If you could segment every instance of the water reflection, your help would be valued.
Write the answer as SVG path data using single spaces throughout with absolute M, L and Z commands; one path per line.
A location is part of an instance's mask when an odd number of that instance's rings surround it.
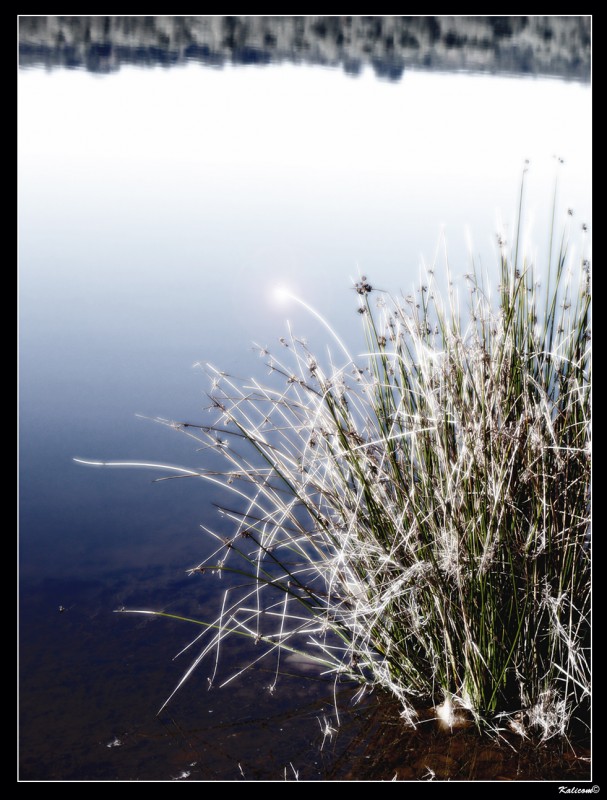
M 172 66 L 192 61 L 219 68 L 225 64 L 263 64 L 287 62 L 339 67 L 353 76 L 370 64 L 378 78 L 399 81 L 405 69 L 470 70 L 500 73 L 554 75 L 588 81 L 590 76 L 590 17 L 497 16 L 493 17 L 456 17 L 434 16 L 402 17 L 244 17 L 238 16 L 190 17 L 22 17 L 20 21 L 20 65 L 81 68 L 101 73 L 116 71 L 124 64 Z

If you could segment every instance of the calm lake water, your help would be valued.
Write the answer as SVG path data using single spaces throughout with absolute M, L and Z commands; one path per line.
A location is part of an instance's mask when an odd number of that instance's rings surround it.
M 193 634 L 184 624 L 113 614 L 120 607 L 165 609 L 211 619 L 217 614 L 222 584 L 188 578 L 185 569 L 200 562 L 211 546 L 200 525 L 217 525 L 212 490 L 191 481 L 152 482 L 153 474 L 139 470 L 97 470 L 76 464 L 73 459 L 164 461 L 189 466 L 205 463 L 186 438 L 149 420 L 156 416 L 194 422 L 205 419 L 207 381 L 198 364 L 209 362 L 237 374 L 265 374 L 251 343 L 274 346 L 290 321 L 294 330 L 324 348 L 324 329 L 302 309 L 278 306 L 271 291 L 279 284 L 287 286 L 329 319 L 354 348 L 359 336 L 353 280 L 363 273 L 387 291 L 410 291 L 423 260 L 431 263 L 443 231 L 455 277 L 469 271 L 469 250 L 490 270 L 496 262 L 496 232 L 513 228 L 523 162 L 530 160 L 527 212 L 529 249 L 545 247 L 557 156 L 561 158 L 558 216 L 574 230 L 590 222 L 591 90 L 587 83 L 548 78 L 406 70 L 398 80 L 382 80 L 369 66 L 352 75 L 340 68 L 282 62 L 262 65 L 185 63 L 169 68 L 125 64 L 110 73 L 30 65 L 19 74 L 20 595 L 20 779 L 25 780 L 262 780 L 343 778 L 350 775 L 349 748 L 365 727 L 364 705 L 352 711 L 348 686 L 340 690 L 344 727 L 326 737 L 326 722 L 336 727 L 333 683 L 296 662 L 271 696 L 272 663 L 220 689 L 207 690 L 212 664 L 203 664 L 161 717 L 155 714 L 189 663 L 188 654 L 172 661 Z M 247 642 L 227 648 L 218 668 L 225 678 L 251 657 Z

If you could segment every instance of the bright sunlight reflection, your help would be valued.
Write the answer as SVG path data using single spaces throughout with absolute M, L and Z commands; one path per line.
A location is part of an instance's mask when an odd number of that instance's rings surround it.
M 280 305 L 284 305 L 291 299 L 293 299 L 293 295 L 290 290 L 283 286 L 279 285 L 274 287 L 272 291 L 272 298 L 276 303 Z

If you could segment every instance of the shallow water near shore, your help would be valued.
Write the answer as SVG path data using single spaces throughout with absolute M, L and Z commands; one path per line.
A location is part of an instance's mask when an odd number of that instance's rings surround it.
M 561 157 L 558 215 L 571 230 L 590 223 L 591 89 L 580 77 L 448 72 L 454 51 L 443 45 L 439 71 L 405 61 L 362 60 L 355 72 L 338 59 L 316 64 L 285 58 L 243 63 L 226 44 L 220 64 L 215 50 L 162 67 L 134 43 L 118 69 L 91 69 L 90 64 L 114 64 L 124 49 L 81 51 L 74 40 L 69 63 L 66 46 L 25 49 L 19 80 L 20 512 L 20 779 L 33 781 L 228 780 L 589 780 L 589 742 L 538 746 L 509 735 L 488 747 L 470 730 L 443 733 L 431 721 L 406 731 L 393 704 L 373 693 L 352 704 L 359 688 L 337 683 L 296 660 L 283 662 L 279 681 L 271 658 L 221 688 L 220 684 L 256 657 L 253 643 L 244 640 L 225 647 L 216 666 L 205 661 L 159 717 L 157 712 L 191 661 L 190 652 L 172 660 L 198 632 L 184 623 L 114 613 L 124 607 L 162 610 L 208 620 L 216 616 L 226 583 L 215 576 L 186 575 L 214 546 L 200 526 L 222 530 L 213 489 L 188 479 L 155 483 L 149 471 L 87 469 L 72 459 L 157 461 L 198 466 L 207 458 L 188 439 L 150 421 L 155 416 L 197 423 L 207 419 L 207 382 L 199 365 L 209 362 L 237 374 L 266 375 L 252 342 L 273 349 L 289 321 L 295 332 L 325 351 L 325 329 L 300 308 L 279 306 L 272 297 L 277 284 L 286 285 L 331 321 L 350 347 L 361 349 L 352 280 L 366 273 L 375 286 L 406 294 L 418 279 L 421 259 L 430 264 L 443 235 L 456 280 L 461 280 L 473 258 L 492 270 L 498 256 L 497 233 L 512 230 L 522 167 L 529 159 L 529 249 L 545 246 L 556 168 Z
M 183 669 L 171 659 L 186 641 L 182 624 L 111 614 L 113 594 L 89 581 L 51 581 L 21 603 L 22 620 L 35 644 L 22 649 L 22 690 L 28 693 L 21 703 L 21 779 L 39 781 L 157 781 L 190 780 L 268 781 L 291 780 L 311 781 L 392 780 L 588 781 L 590 777 L 590 741 L 540 743 L 505 730 L 496 741 L 480 737 L 474 728 L 454 728 L 451 732 L 438 724 L 432 709 L 420 710 L 420 722 L 415 730 L 404 725 L 395 702 L 378 692 L 358 697 L 359 687 L 321 677 L 299 660 L 286 660 L 274 691 L 275 670 L 270 662 L 247 673 L 223 688 L 209 687 L 204 670 L 185 686 L 168 708 L 156 717 L 156 712 Z M 249 661 L 251 644 L 228 647 L 223 655 L 227 668 Z M 60 613 L 54 606 L 39 614 L 47 596 L 71 598 L 73 606 Z M 146 592 L 138 589 L 132 599 L 157 606 L 158 595 L 151 585 Z M 129 578 L 116 574 L 115 588 L 123 585 Z M 220 670 L 218 679 L 229 677 L 228 668 Z

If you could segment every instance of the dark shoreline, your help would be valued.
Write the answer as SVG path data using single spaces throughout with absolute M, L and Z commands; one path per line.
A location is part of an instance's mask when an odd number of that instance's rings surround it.
M 501 74 L 554 76 L 586 82 L 590 80 L 591 56 L 591 16 L 517 16 L 499 17 L 429 16 L 407 17 L 248 17 L 244 16 L 114 17 L 20 16 L 19 21 L 19 55 L 20 67 L 81 68 L 100 73 L 114 73 L 126 64 L 169 67 L 193 61 L 218 68 L 228 64 L 265 64 L 287 62 L 337 67 L 354 76 L 370 65 L 378 77 L 397 82 L 408 68 L 444 71 L 468 71 Z

